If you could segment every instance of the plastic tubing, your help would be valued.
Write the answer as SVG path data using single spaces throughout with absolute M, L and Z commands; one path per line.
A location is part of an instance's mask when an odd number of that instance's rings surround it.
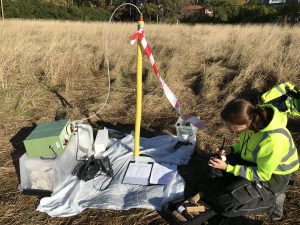
M 110 75 L 109 65 L 108 52 L 108 32 L 106 32 L 105 43 L 105 60 L 107 68 L 108 84 L 108 90 L 107 95 L 105 101 L 102 105 L 99 110 L 90 116 L 82 119 L 80 120 L 76 120 L 79 122 L 83 122 L 92 118 L 101 113 L 101 112 L 107 103 L 109 98 L 111 89 L 110 80 L 111 80 Z M 111 15 L 110 20 L 109 18 L 109 23 L 110 25 L 115 13 L 122 7 L 128 5 L 133 6 L 141 15 L 141 12 L 137 6 L 131 3 L 123 3 L 115 9 Z

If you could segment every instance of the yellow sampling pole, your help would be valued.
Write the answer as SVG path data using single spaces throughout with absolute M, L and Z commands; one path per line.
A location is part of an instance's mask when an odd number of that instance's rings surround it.
M 142 108 L 142 46 L 138 39 L 137 41 L 137 83 L 136 90 L 137 88 L 136 105 L 136 116 L 134 142 L 134 155 L 135 157 L 139 156 L 140 152 L 140 128 L 141 124 Z M 140 15 L 138 23 L 138 30 L 144 29 L 143 28 L 144 24 L 143 17 L 144 16 Z

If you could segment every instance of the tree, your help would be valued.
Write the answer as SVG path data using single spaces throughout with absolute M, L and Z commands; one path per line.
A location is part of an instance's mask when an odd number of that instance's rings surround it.
M 258 5 L 262 3 L 262 1 L 260 0 L 249 0 L 248 3 L 250 5 Z
M 239 0 L 207 0 L 206 3 L 209 8 L 213 11 L 214 15 L 218 19 L 222 22 L 229 22 L 232 17 L 236 17 L 239 14 L 240 6 L 244 5 L 243 4 L 243 2 Z
M 183 9 L 185 5 L 190 4 L 190 0 L 157 0 L 158 4 L 161 6 L 162 16 L 163 17 L 170 21 L 174 21 L 173 22 L 183 17 L 182 10 Z
M 76 3 L 74 4 L 81 5 L 83 4 L 88 5 L 96 5 L 98 8 L 100 5 L 100 0 L 76 0 L 72 1 Z
M 149 17 L 151 22 L 152 18 L 156 17 L 156 16 L 158 13 L 158 8 L 156 4 L 152 3 L 145 3 L 144 6 L 144 15 L 145 17 Z

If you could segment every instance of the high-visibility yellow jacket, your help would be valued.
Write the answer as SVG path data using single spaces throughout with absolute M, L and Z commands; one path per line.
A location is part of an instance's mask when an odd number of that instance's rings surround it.
M 258 165 L 255 167 L 249 167 L 242 165 L 235 165 L 235 166 L 228 164 L 226 171 L 235 175 L 243 177 L 251 181 L 269 181 L 272 175 L 273 174 L 284 175 L 289 174 L 295 171 L 299 168 L 299 160 L 297 150 L 290 133 L 286 127 L 287 123 L 287 119 L 286 114 L 281 112 L 275 107 L 271 105 L 263 105 L 260 107 L 268 107 L 274 110 L 273 118 L 268 126 L 258 132 L 247 130 L 240 134 L 240 141 L 232 146 L 234 153 L 239 153 L 245 161 L 253 162 Z
M 288 82 L 277 85 L 260 96 L 261 99 L 264 104 L 272 104 L 281 108 L 285 108 L 281 110 L 285 111 L 288 115 L 289 114 L 293 116 L 300 116 L 300 91 L 292 84 Z M 285 98 L 281 97 L 285 96 Z

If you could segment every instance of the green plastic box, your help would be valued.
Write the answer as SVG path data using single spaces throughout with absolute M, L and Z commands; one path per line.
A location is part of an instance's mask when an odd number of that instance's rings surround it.
M 30 158 L 42 157 L 49 158 L 54 158 L 56 154 L 58 155 L 62 153 L 68 140 L 71 138 L 71 134 L 68 130 L 69 120 L 58 120 L 60 121 L 55 121 L 47 123 L 39 124 L 24 141 L 25 148 L 28 156 Z

